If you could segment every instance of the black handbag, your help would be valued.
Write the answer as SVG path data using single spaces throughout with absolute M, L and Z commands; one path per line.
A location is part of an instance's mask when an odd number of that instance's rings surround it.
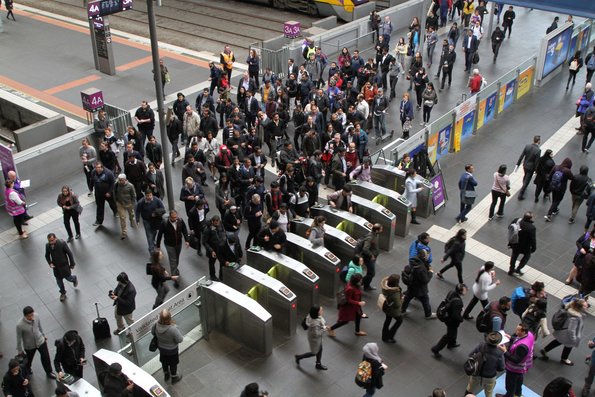
M 154 352 L 157 351 L 158 347 L 158 339 L 156 335 L 156 326 L 155 324 L 152 328 L 151 332 L 153 336 L 150 342 L 149 346 L 149 350 L 150 352 Z

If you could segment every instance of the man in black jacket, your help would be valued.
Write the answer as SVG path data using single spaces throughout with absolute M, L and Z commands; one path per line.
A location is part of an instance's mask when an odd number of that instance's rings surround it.
M 243 252 L 240 244 L 236 235 L 232 233 L 225 233 L 227 234 L 226 238 L 223 242 L 218 248 L 217 257 L 219 261 L 220 266 L 219 271 L 219 278 L 221 281 L 223 280 L 222 269 L 224 266 L 228 266 L 232 263 L 240 264 L 243 257 Z
M 377 288 L 371 285 L 372 280 L 375 275 L 375 265 L 380 252 L 379 245 L 379 235 L 383 232 L 383 228 L 381 224 L 375 223 L 372 228 L 371 232 L 366 236 L 361 253 L 366 269 L 366 274 L 363 279 L 363 286 L 366 291 L 374 290 Z
M 96 219 L 93 226 L 101 226 L 104 219 L 105 202 L 107 201 L 115 216 L 117 213 L 117 209 L 116 204 L 112 195 L 115 182 L 114 174 L 109 169 L 105 169 L 101 162 L 95 162 L 95 168 L 91 174 L 91 181 L 92 179 L 95 193 L 95 199 L 97 208 L 96 211 Z
M 470 376 L 468 384 L 466 388 L 465 395 L 472 394 L 474 389 L 478 384 L 482 386 L 486 394 L 491 395 L 495 386 L 497 374 L 505 370 L 504 361 L 504 355 L 506 348 L 500 344 L 502 340 L 502 333 L 493 331 L 486 334 L 485 341 L 477 345 L 470 354 L 471 355 L 477 352 L 481 351 L 484 359 L 479 376 Z
M 456 58 L 456 54 L 454 45 L 449 45 L 448 52 L 445 54 L 440 66 L 443 74 L 440 90 L 441 92 L 444 88 L 445 83 L 448 76 L 448 85 L 450 89 L 452 78 L 452 72 Z
M 571 216 L 569 220 L 570 224 L 574 223 L 578 210 L 584 200 L 589 196 L 592 189 L 592 183 L 591 179 L 588 175 L 589 169 L 587 165 L 582 165 L 579 169 L 579 174 L 575 174 L 573 179 L 570 184 L 569 188 L 572 198 L 572 205 Z
M 272 220 L 269 224 L 268 228 L 266 228 L 260 231 L 256 239 L 256 243 L 264 249 L 268 251 L 273 251 L 280 253 L 284 253 L 287 242 L 285 231 L 281 230 L 279 223 L 275 220 Z
M 518 232 L 518 243 L 510 244 L 509 245 L 512 250 L 508 275 L 512 276 L 515 273 L 523 275 L 522 269 L 528 262 L 532 254 L 536 249 L 536 229 L 533 223 L 533 212 L 527 211 L 519 223 L 520 229 Z M 523 257 L 520 261 L 519 266 L 515 269 L 516 261 L 520 254 L 523 254 Z M 518 221 L 518 218 L 513 220 L 513 223 Z
M 98 379 L 103 387 L 103 392 L 106 397 L 128 397 L 133 396 L 134 384 L 126 375 L 122 373 L 122 366 L 118 363 L 114 363 L 109 366 L 107 371 L 99 375 Z
M 435 313 L 432 313 L 428 293 L 428 285 L 433 276 L 433 271 L 427 262 L 428 256 L 427 250 L 419 249 L 417 255 L 409 260 L 409 265 L 411 268 L 412 276 L 412 280 L 405 292 L 401 311 L 405 315 L 409 304 L 412 299 L 415 298 L 421 302 L 424 310 L 425 318 L 428 319 L 433 319 L 437 318 Z
M 117 324 L 117 328 L 113 331 L 114 335 L 117 335 L 125 328 L 124 319 L 129 326 L 134 323 L 134 319 L 132 318 L 132 314 L 136 307 L 135 300 L 136 294 L 136 290 L 134 286 L 130 281 L 127 274 L 125 272 L 121 272 L 117 277 L 118 284 L 114 291 L 110 291 L 109 297 L 114 301 L 115 311 L 115 316 Z
M 518 197 L 519 200 L 523 200 L 527 188 L 535 171 L 536 171 L 541 154 L 541 149 L 538 147 L 541 141 L 541 137 L 537 134 L 533 139 L 533 143 L 526 145 L 518 160 L 516 165 L 515 170 L 523 163 L 524 176 L 523 179 L 523 184 Z
M 72 252 L 65 241 L 57 239 L 56 235 L 54 233 L 50 233 L 47 237 L 48 242 L 45 248 L 45 258 L 49 265 L 53 270 L 54 276 L 58 285 L 60 294 L 60 301 L 63 302 L 66 298 L 66 292 L 64 284 L 64 279 L 72 283 L 75 288 L 78 286 L 78 277 L 70 272 L 76 266 Z
M 467 294 L 468 289 L 466 285 L 462 283 L 456 285 L 455 289 L 448 293 L 446 299 L 446 305 L 445 309 L 446 313 L 445 323 L 447 327 L 447 332 L 441 338 L 436 345 L 431 348 L 431 350 L 435 358 L 442 358 L 440 352 L 444 347 L 448 347 L 450 349 L 458 347 L 457 338 L 457 333 L 459 325 L 463 322 L 462 312 L 463 308 L 463 304 L 462 297 Z
M 76 330 L 71 330 L 66 332 L 64 336 L 55 342 L 56 350 L 54 361 L 55 370 L 58 374 L 58 378 L 62 378 L 65 373 L 79 378 L 83 378 L 83 365 L 85 362 L 85 346 L 81 338 Z
M 185 222 L 179 217 L 176 210 L 170 210 L 168 219 L 162 221 L 157 237 L 156 246 L 159 247 L 163 236 L 170 267 L 170 275 L 180 276 L 179 275 L 178 265 L 182 247 L 182 238 L 185 240 L 184 245 L 187 249 L 189 246 L 189 238 L 187 228 Z M 177 288 L 179 287 L 178 281 L 176 280 L 173 285 Z
M 218 247 L 225 241 L 225 233 L 226 233 L 222 224 L 220 216 L 215 215 L 210 218 L 209 224 L 202 236 L 202 243 L 205 249 L 205 253 L 209 261 L 209 271 L 210 279 L 214 281 L 220 281 L 216 276 L 215 265 L 217 258 Z

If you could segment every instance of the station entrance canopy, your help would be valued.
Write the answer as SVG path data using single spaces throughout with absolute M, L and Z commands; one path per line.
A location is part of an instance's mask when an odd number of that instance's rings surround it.
M 560 19 L 565 20 L 562 15 L 570 15 L 588 18 L 595 18 L 595 1 L 589 0 L 582 0 L 578 1 L 574 0 L 540 0 L 534 1 L 512 0 L 502 1 L 503 4 L 531 8 L 558 13 L 560 13 Z

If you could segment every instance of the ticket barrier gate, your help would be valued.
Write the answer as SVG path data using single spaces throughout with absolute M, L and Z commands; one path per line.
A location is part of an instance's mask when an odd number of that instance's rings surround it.
M 352 259 L 355 253 L 355 248 L 357 244 L 357 240 L 352 237 L 348 234 L 338 229 L 327 224 L 325 228 L 324 246 L 339 258 L 343 266 L 347 265 Z M 295 219 L 290 222 L 290 231 L 300 236 L 305 238 L 307 230 L 313 225 L 313 218 L 301 218 L 299 219 Z
M 319 303 L 319 276 L 315 273 L 307 266 L 288 256 L 272 251 L 267 251 L 259 247 L 254 246 L 247 250 L 247 264 L 258 270 L 267 274 L 271 277 L 278 280 L 293 291 L 297 296 L 297 308 L 299 315 L 308 313 L 312 306 Z
M 222 268 L 226 284 L 247 295 L 262 305 L 273 317 L 273 326 L 281 331 L 286 335 L 291 337 L 295 335 L 297 322 L 297 296 L 280 281 L 248 265 L 243 265 L 236 264 Z
M 372 201 L 356 195 L 352 195 L 351 198 L 354 213 L 364 218 L 373 224 L 378 223 L 383 226 L 383 231 L 379 236 L 379 248 L 386 251 L 391 251 L 393 247 L 396 224 L 396 217 L 393 213 L 383 206 Z
M 324 216 L 326 219 L 326 224 L 334 227 L 348 234 L 356 240 L 369 234 L 372 229 L 373 224 L 361 216 L 343 210 L 339 210 L 328 205 L 317 204 L 319 205 L 312 206 L 310 210 L 312 217 L 319 216 Z
M 103 389 L 101 385 L 100 378 L 103 373 L 107 371 L 110 365 L 117 362 L 122 366 L 122 373 L 126 375 L 134 384 L 133 396 L 146 397 L 152 397 L 156 396 L 163 397 L 170 397 L 168 393 L 157 381 L 153 376 L 123 356 L 115 352 L 105 349 L 100 349 L 93 354 L 93 358 L 94 366 L 99 385 Z M 94 395 L 91 393 L 87 394 L 81 394 L 81 396 Z M 84 392 L 81 388 L 77 390 Z M 71 391 L 76 391 L 74 387 Z
M 371 173 L 372 182 L 388 188 L 402 194 L 404 193 L 405 187 L 406 172 L 390 165 L 385 165 L 377 164 L 372 166 Z M 419 175 L 416 175 L 416 179 L 419 183 L 419 187 L 423 187 L 421 191 L 417 193 L 417 200 L 416 215 L 427 219 L 433 212 L 432 193 L 432 185 L 428 180 Z
M 310 241 L 293 233 L 287 233 L 287 255 L 301 262 L 308 264 L 320 277 L 320 293 L 333 298 L 340 287 L 339 275 L 341 268 L 341 262 L 339 258 L 326 248 L 321 246 L 315 248 Z
M 381 205 L 393 213 L 396 217 L 395 233 L 397 236 L 406 237 L 409 232 L 411 217 L 411 203 L 405 197 L 394 191 L 373 183 L 360 181 L 352 181 L 347 184 L 352 188 L 353 194 L 365 198 Z
M 227 336 L 264 355 L 270 355 L 272 351 L 273 322 L 271 314 L 255 300 L 248 296 L 221 282 L 209 281 L 200 285 L 202 289 L 201 293 L 206 306 L 206 318 L 205 325 L 207 329 L 207 333 L 213 330 L 218 330 Z

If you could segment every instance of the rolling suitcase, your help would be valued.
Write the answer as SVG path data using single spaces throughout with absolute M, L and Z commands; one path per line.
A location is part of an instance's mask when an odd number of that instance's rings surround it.
M 93 327 L 93 332 L 95 339 L 102 339 L 111 337 L 110 327 L 108 322 L 106 318 L 100 317 L 100 315 L 98 307 L 98 303 L 95 303 L 97 314 L 97 318 L 93 320 L 92 329 Z

